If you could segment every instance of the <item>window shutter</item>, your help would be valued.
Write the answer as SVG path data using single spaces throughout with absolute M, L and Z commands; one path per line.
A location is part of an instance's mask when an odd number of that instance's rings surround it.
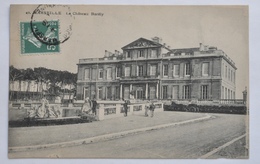
M 131 65 L 131 69 L 130 72 L 131 74 L 129 75 L 134 76 L 135 76 L 135 65 Z
M 156 66 L 156 71 L 155 75 L 158 76 L 160 75 L 160 65 L 162 65 L 158 63 Z
M 124 77 L 125 75 L 125 65 L 123 65 L 122 68 L 121 72 L 121 76 Z
M 107 79 L 107 70 L 105 68 L 103 73 L 104 79 Z
M 150 72 L 151 66 L 149 63 L 147 66 L 147 76 L 150 76 Z

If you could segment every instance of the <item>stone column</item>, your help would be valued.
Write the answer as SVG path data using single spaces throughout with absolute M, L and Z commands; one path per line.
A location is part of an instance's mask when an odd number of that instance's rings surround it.
M 123 89 L 122 91 L 123 87 L 122 89 L 122 84 L 120 84 L 120 99 L 124 98 L 122 97 L 122 93 Z
M 98 120 L 104 120 L 104 104 L 97 104 L 99 105 L 99 109 L 98 107 L 97 112 Z
M 158 90 L 158 84 L 157 82 L 156 89 L 156 98 L 159 99 Z
M 130 94 L 132 90 L 132 84 L 130 84 Z
M 134 110 L 133 111 L 134 107 L 133 109 L 134 105 L 132 104 L 130 105 L 128 105 L 128 107 L 130 110 L 129 111 L 129 115 L 130 113 L 133 114 Z
M 148 99 L 148 83 L 146 83 L 145 95 L 145 99 Z
M 120 114 L 121 108 L 121 103 L 117 103 L 116 106 L 116 115 L 120 115 L 121 113 Z

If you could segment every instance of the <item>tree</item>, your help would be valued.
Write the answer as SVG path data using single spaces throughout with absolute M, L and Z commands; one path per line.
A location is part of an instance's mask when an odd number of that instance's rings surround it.
M 18 69 L 17 69 L 13 66 L 11 65 L 9 68 L 9 83 L 13 84 L 12 85 L 13 90 L 14 88 L 14 82 L 18 80 L 20 81 L 22 79 L 23 75 L 22 71 Z M 10 101 L 13 97 L 13 91 L 10 90 L 9 99 Z M 20 82 L 19 85 L 20 87 Z
M 37 93 L 41 92 L 41 98 L 42 96 L 44 91 L 43 84 L 46 84 L 47 88 L 46 89 L 49 95 L 57 96 L 61 94 L 62 91 L 64 96 L 65 91 L 70 93 L 74 93 L 75 89 L 74 90 L 75 87 L 72 88 L 71 85 L 76 86 L 77 76 L 76 74 L 68 72 L 69 71 L 63 71 L 53 70 L 42 67 L 34 68 L 35 69 L 29 68 L 25 69 L 27 70 L 21 69 L 16 69 L 15 67 L 11 66 L 10 67 L 10 72 L 9 76 L 10 84 L 14 84 L 14 81 L 19 81 L 19 89 L 18 93 L 21 92 L 22 88 L 21 81 L 26 81 L 27 82 L 26 95 L 30 97 L 31 92 L 30 91 L 30 85 L 32 82 L 36 82 L 37 88 Z M 12 99 L 13 98 L 13 94 L 10 89 L 10 99 Z M 65 88 L 66 84 L 70 86 L 69 90 Z
M 43 83 L 47 84 L 48 81 L 47 76 L 48 75 L 50 71 L 48 69 L 41 67 L 37 68 L 34 68 L 35 75 L 37 84 L 37 93 L 40 89 L 41 95 L 40 99 L 41 97 L 42 99 L 43 93 Z M 40 82 L 40 87 L 38 87 L 38 86 Z
M 29 68 L 28 67 L 25 71 L 25 73 L 23 77 L 23 81 L 24 79 L 27 83 L 27 88 L 26 93 L 27 91 L 28 98 L 30 98 L 30 92 L 29 94 L 30 90 L 30 86 L 31 82 L 35 80 L 35 75 L 33 69 Z

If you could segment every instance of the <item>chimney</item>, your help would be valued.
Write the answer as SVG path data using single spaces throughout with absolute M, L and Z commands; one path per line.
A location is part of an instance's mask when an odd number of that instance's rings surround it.
M 162 41 L 162 39 L 156 36 L 152 38 L 152 42 L 153 41 L 157 43 L 161 43 Z
M 204 51 L 204 47 L 202 43 L 200 43 L 200 48 L 199 46 L 200 50 L 200 51 Z
M 207 45 L 205 45 L 204 48 L 205 51 L 208 51 L 209 50 L 209 46 Z
M 109 51 L 105 50 L 105 57 L 108 57 L 108 52 Z

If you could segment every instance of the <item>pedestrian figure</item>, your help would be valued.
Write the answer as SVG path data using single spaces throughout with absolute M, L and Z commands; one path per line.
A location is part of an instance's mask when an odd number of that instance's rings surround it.
M 96 114 L 96 112 L 97 102 L 95 98 L 92 100 L 92 112 L 95 116 Z
M 150 110 L 151 116 L 152 118 L 154 116 L 154 112 L 155 106 L 153 102 L 152 102 L 150 106 Z
M 84 115 L 87 114 L 89 114 L 89 113 L 92 109 L 92 103 L 89 99 L 88 96 L 85 100 L 85 101 L 81 109 L 81 113 Z
M 145 105 L 145 117 L 148 117 L 148 112 L 150 108 L 150 105 L 148 100 L 147 103 Z
M 124 113 L 125 111 L 124 116 L 127 117 L 128 107 L 129 101 L 127 100 L 122 99 L 124 100 L 124 105 L 123 103 L 124 109 Z

